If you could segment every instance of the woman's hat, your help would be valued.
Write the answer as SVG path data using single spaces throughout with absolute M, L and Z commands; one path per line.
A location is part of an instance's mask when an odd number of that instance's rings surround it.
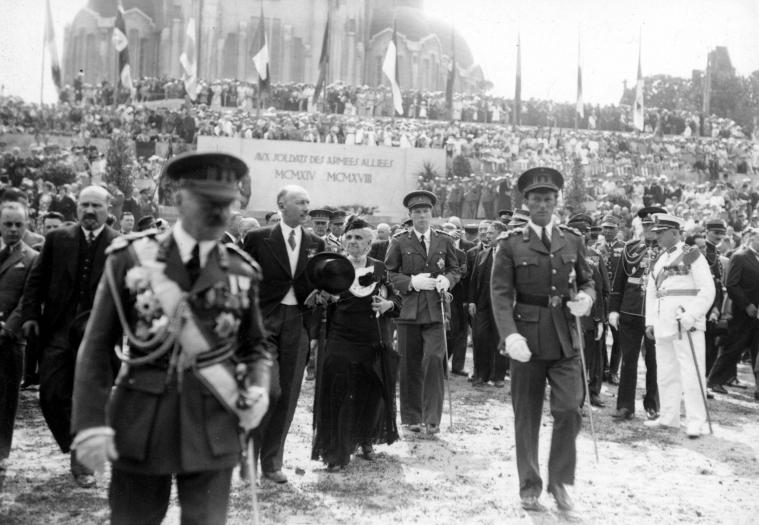
M 348 290 L 351 286 L 355 278 L 355 271 L 353 266 L 346 256 L 331 252 L 321 252 L 310 258 L 307 264 L 306 271 L 309 281 L 313 284 L 315 288 L 326 292 L 333 295 L 338 295 Z

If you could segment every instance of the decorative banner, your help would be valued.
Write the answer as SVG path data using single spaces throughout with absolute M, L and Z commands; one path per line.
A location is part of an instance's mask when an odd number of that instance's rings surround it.
M 247 209 L 252 211 L 276 210 L 276 196 L 283 186 L 293 184 L 301 186 L 309 192 L 312 208 L 327 206 L 337 207 L 358 205 L 376 208 L 374 215 L 388 217 L 397 220 L 407 216 L 407 211 L 402 204 L 403 196 L 418 187 L 418 177 L 428 163 L 439 175 L 445 176 L 445 150 L 426 148 L 399 148 L 305 143 L 307 142 L 258 140 L 235 137 L 219 137 L 199 136 L 197 148 L 199 152 L 224 152 L 238 156 L 248 164 L 251 180 L 251 194 Z

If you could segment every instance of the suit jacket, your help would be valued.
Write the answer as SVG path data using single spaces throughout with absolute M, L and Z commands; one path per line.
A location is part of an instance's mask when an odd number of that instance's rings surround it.
M 551 251 L 546 248 L 529 225 L 502 235 L 499 239 L 491 276 L 491 301 L 501 339 L 518 332 L 525 337 L 534 359 L 558 359 L 563 355 L 568 358 L 577 354 L 573 337 L 574 320 L 566 306 L 542 306 L 520 301 L 517 295 L 524 294 L 546 298 L 556 295 L 566 301 L 570 294 L 570 273 L 574 271 L 578 290 L 584 291 L 595 301 L 596 297 L 591 270 L 587 262 L 584 237 L 574 229 L 554 226 L 551 235 Z
M 430 229 L 430 244 L 426 254 L 414 230 L 405 231 L 395 235 L 390 243 L 385 261 L 391 283 L 401 296 L 403 300 L 401 311 L 398 319 L 398 323 L 421 324 L 443 322 L 440 309 L 440 299 L 437 291 L 415 291 L 411 286 L 411 276 L 421 273 L 429 273 L 433 275 L 445 275 L 452 288 L 459 280 L 462 272 L 452 238 L 447 234 Z
M 759 307 L 759 261 L 754 251 L 746 247 L 735 252 L 730 261 L 726 281 L 727 293 L 732 302 L 732 312 L 734 317 L 744 320 L 748 317 L 745 310 L 749 303 Z
M 34 320 L 39 322 L 44 336 L 40 338 L 45 340 L 57 331 L 68 327 L 75 314 L 79 245 L 83 238 L 80 225 L 76 224 L 51 231 L 47 235 L 41 252 L 30 271 L 22 307 L 22 321 Z M 106 226 L 96 240 L 96 248 L 91 270 L 89 287 L 93 299 L 102 273 L 106 257 L 105 250 L 119 234 L 114 230 Z
M 21 323 L 21 301 L 26 280 L 38 253 L 21 240 L 16 247 L 12 250 L 8 257 L 0 266 L 0 313 L 5 324 L 4 328 L 17 339 L 22 339 Z
M 297 266 L 294 276 L 291 272 L 287 249 L 281 226 L 276 225 L 251 231 L 246 235 L 244 249 L 261 267 L 263 278 L 259 295 L 260 303 L 264 317 L 270 315 L 287 293 L 291 286 L 294 287 L 295 294 L 298 304 L 303 306 L 305 300 L 314 289 L 313 285 L 308 279 L 305 271 L 308 258 L 318 253 L 325 251 L 325 243 L 321 238 L 303 229 Z
M 389 239 L 383 240 L 376 241 L 372 243 L 368 257 L 375 259 L 379 261 L 384 261 L 387 251 L 389 244 Z
M 130 331 L 138 334 L 139 318 L 136 308 L 137 296 L 142 291 L 129 287 L 127 273 L 140 263 L 132 247 L 137 243 L 155 244 L 156 261 L 165 264 L 164 274 L 188 295 L 188 305 L 200 334 L 213 350 L 230 346 L 235 361 L 248 363 L 250 383 L 268 390 L 271 360 L 264 341 L 265 334 L 256 295 L 261 273 L 243 253 L 220 243 L 211 251 L 197 279 L 192 283 L 171 233 L 155 238 L 149 234 L 115 243 L 104 270 L 113 276 L 118 295 L 114 297 L 106 278 L 102 279 L 77 360 L 73 396 L 72 432 L 76 433 L 90 428 L 108 425 L 115 430 L 115 444 L 120 456 L 115 465 L 124 470 L 145 474 L 161 474 L 230 468 L 238 461 L 240 449 L 237 418 L 219 402 L 212 392 L 191 369 L 179 371 L 168 372 L 171 352 L 138 366 L 122 366 L 114 385 L 113 348 L 122 338 L 123 329 L 116 304 L 121 302 Z M 145 357 L 165 341 L 161 338 L 154 346 L 145 348 L 129 343 L 129 358 Z M 218 319 L 224 316 L 230 320 L 229 330 L 221 331 Z M 162 293 L 147 286 L 155 294 Z
M 472 269 L 469 274 L 469 283 L 467 294 L 467 302 L 475 304 L 478 312 L 483 311 L 487 311 L 491 309 L 490 285 L 493 261 L 493 249 L 478 250 Z

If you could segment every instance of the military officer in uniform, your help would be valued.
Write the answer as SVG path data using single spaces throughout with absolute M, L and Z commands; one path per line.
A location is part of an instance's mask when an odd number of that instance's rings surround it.
M 697 248 L 686 246 L 681 239 L 682 220 L 672 215 L 656 214 L 653 228 L 662 251 L 653 268 L 647 281 L 645 322 L 647 338 L 656 340 L 659 390 L 661 401 L 660 418 L 645 422 L 647 426 L 680 428 L 680 404 L 684 397 L 687 436 L 697 439 L 705 430 L 706 418 L 705 395 L 702 378 L 705 362 L 704 331 L 706 327 L 706 317 L 713 304 L 715 293 L 714 283 L 707 261 Z
M 563 176 L 554 168 L 538 167 L 526 171 L 518 178 L 517 187 L 524 196 L 530 219 L 526 226 L 504 234 L 499 238 L 492 269 L 491 286 L 492 308 L 500 336 L 505 339 L 505 351 L 511 358 L 511 391 L 515 422 L 517 467 L 523 508 L 532 511 L 545 511 L 539 499 L 543 486 L 538 460 L 538 442 L 546 380 L 551 386 L 550 400 L 553 425 L 548 470 L 548 491 L 552 493 L 561 511 L 568 512 L 574 508 L 565 486 L 574 484 L 576 460 L 576 438 L 582 423 L 580 409 L 583 393 L 581 362 L 577 352 L 574 316 L 588 316 L 596 296 L 583 238 L 577 230 L 556 225 L 553 216 L 559 191 L 563 185 Z M 579 291 L 574 295 L 572 281 Z
M 605 404 L 600 398 L 603 376 L 603 358 L 602 353 L 605 349 L 599 344 L 603 335 L 607 312 L 609 292 L 609 284 L 605 259 L 594 247 L 590 235 L 590 227 L 593 221 L 587 214 L 579 213 L 569 218 L 567 225 L 576 229 L 585 236 L 588 264 L 591 269 L 595 288 L 597 296 L 589 315 L 582 318 L 581 325 L 583 330 L 585 363 L 587 368 L 588 390 L 591 405 L 604 408 Z
M 707 325 L 705 334 L 706 354 L 706 369 L 701 371 L 707 376 L 717 358 L 718 348 L 716 344 L 717 332 L 717 326 L 725 295 L 723 282 L 722 267 L 720 258 L 721 252 L 717 246 L 725 236 L 727 227 L 725 221 L 718 219 L 712 219 L 705 222 L 706 238 L 704 253 L 714 281 L 715 289 L 715 300 L 707 316 Z
M 189 153 L 175 157 L 167 165 L 163 174 L 179 186 L 175 198 L 180 218 L 172 230 L 160 235 L 154 230 L 116 239 L 112 244 L 76 364 L 72 425 L 76 454 L 80 462 L 102 473 L 106 459 L 113 463 L 109 496 L 112 524 L 159 524 L 167 511 L 173 476 L 176 480 L 182 524 L 225 523 L 232 470 L 240 458 L 240 428 L 249 431 L 257 425 L 268 407 L 270 357 L 265 345 L 263 324 L 258 305 L 259 270 L 255 262 L 237 247 L 219 242 L 238 194 L 237 183 L 248 170 L 244 162 L 230 155 Z M 117 377 L 113 377 L 114 348 L 125 334 L 129 348 L 118 355 L 122 362 Z M 238 399 L 246 400 L 249 409 L 236 409 Z
M 617 238 L 618 228 L 618 219 L 613 215 L 607 215 L 603 219 L 600 225 L 604 241 L 599 243 L 598 252 L 604 257 L 606 264 L 606 270 L 609 284 L 613 284 L 615 280 L 615 273 L 618 268 L 618 262 L 622 255 L 624 249 L 625 243 Z M 618 384 L 619 380 L 618 372 L 620 367 L 621 356 L 620 349 L 620 341 L 618 331 L 616 327 L 610 327 L 612 335 L 612 344 L 611 355 L 607 357 L 605 342 L 606 338 L 604 333 L 601 340 L 604 341 L 603 356 L 604 379 L 611 384 Z
M 318 352 L 323 350 L 326 339 L 326 310 L 320 305 L 315 308 L 314 314 L 314 318 L 319 320 L 314 329 L 319 331 L 316 335 L 317 345 L 309 350 L 309 356 L 306 368 L 306 380 L 311 381 L 315 379 L 316 367 L 316 361 Z M 340 253 L 343 247 L 328 243 L 329 231 L 329 224 L 333 214 L 331 211 L 324 209 L 309 210 L 309 214 L 313 226 L 314 234 L 325 241 L 325 246 L 329 251 Z
M 309 211 L 309 214 L 313 228 L 314 234 L 326 241 L 329 231 L 329 224 L 333 213 L 325 209 L 315 209 Z
M 403 201 L 412 221 L 412 229 L 395 234 L 391 241 L 385 261 L 389 278 L 394 288 L 402 295 L 402 306 L 397 322 L 398 347 L 401 357 L 399 378 L 400 389 L 401 421 L 413 432 L 420 433 L 423 425 L 428 435 L 438 434 L 443 407 L 444 379 L 446 364 L 443 345 L 445 330 L 440 304 L 448 292 L 459 280 L 461 271 L 453 240 L 448 234 L 430 228 L 432 209 L 437 199 L 433 193 L 420 190 L 408 193 Z
M 659 399 L 657 383 L 656 350 L 654 341 L 645 337 L 644 312 L 647 279 L 659 252 L 655 233 L 651 230 L 653 223 L 652 213 L 665 213 L 664 209 L 656 207 L 639 209 L 638 216 L 642 220 L 643 234 L 641 239 L 635 239 L 626 243 L 623 253 L 617 264 L 611 289 L 609 311 L 609 325 L 618 329 L 620 334 L 621 364 L 617 403 L 617 411 L 611 416 L 619 421 L 631 419 L 634 415 L 638 360 L 640 355 L 641 341 L 644 341 L 644 359 L 646 367 L 646 392 L 643 399 L 643 405 L 649 419 L 658 417 Z
M 341 210 L 331 211 L 329 226 L 329 232 L 325 240 L 326 250 L 337 253 L 343 253 L 342 238 L 347 213 Z

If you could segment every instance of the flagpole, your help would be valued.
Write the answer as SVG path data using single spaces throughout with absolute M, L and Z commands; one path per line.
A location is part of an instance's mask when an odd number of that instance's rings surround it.
M 40 90 L 40 106 L 43 102 L 45 67 L 45 56 L 47 45 L 47 37 L 46 33 L 48 24 L 52 26 L 52 21 L 50 19 L 43 30 L 43 37 L 42 56 L 41 67 Z M 50 14 L 49 9 L 46 14 L 46 18 Z
M 574 125 L 574 129 L 577 130 L 579 126 L 579 107 L 581 92 L 580 93 L 581 85 L 581 79 L 580 50 L 580 38 L 579 23 L 578 26 L 578 63 L 578 73 L 577 98 L 575 112 Z
M 202 32 L 203 16 L 204 0 L 199 0 L 198 27 L 196 31 L 196 38 L 197 36 L 196 44 L 196 84 L 199 84 L 201 68 L 201 42 Z

